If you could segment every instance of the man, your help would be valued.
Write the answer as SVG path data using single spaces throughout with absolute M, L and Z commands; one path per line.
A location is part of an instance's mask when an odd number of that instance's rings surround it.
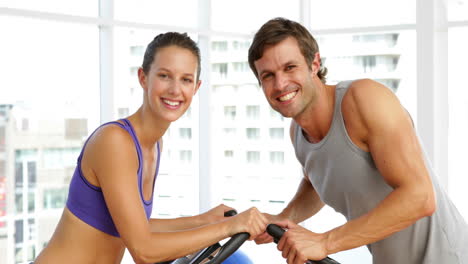
M 303 167 L 304 175 L 296 194 L 285 209 L 279 215 L 268 215 L 269 219 L 288 230 L 278 244 L 278 248 L 289 263 L 304 263 L 307 259 L 320 260 L 330 254 L 366 245 L 372 254 L 374 263 L 384 264 L 409 263 L 468 263 L 468 227 L 438 182 L 422 150 L 411 119 L 391 90 L 379 83 L 368 79 L 341 82 L 336 85 L 325 85 L 326 68 L 322 67 L 317 43 L 308 31 L 298 23 L 282 18 L 277 18 L 269 21 L 261 27 L 254 37 L 248 56 L 250 66 L 257 78 L 271 107 L 286 117 L 292 117 L 290 135 L 298 159 Z M 312 232 L 296 224 L 318 213 L 325 203 L 347 217 L 347 223 L 322 234 Z M 256 239 L 257 243 L 267 243 L 272 239 L 265 234 Z

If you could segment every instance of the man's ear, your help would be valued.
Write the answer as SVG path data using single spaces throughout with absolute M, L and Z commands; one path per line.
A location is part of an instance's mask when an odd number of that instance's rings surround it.
M 200 80 L 198 80 L 195 88 L 194 95 L 197 93 L 201 85 L 202 81 Z
M 143 69 L 143 68 L 140 67 L 138 70 L 138 76 L 139 82 L 142 88 L 146 91 L 147 89 L 147 77 Z
M 314 75 L 317 75 L 318 71 L 319 73 L 320 68 L 320 64 L 321 60 L 320 53 L 318 52 L 316 52 L 314 56 L 314 58 L 312 62 L 311 68 Z

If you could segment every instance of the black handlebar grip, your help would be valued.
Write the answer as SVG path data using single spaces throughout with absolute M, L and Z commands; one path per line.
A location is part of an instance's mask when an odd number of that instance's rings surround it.
M 277 225 L 273 224 L 269 224 L 267 227 L 267 231 L 273 238 L 275 243 L 279 243 L 278 242 L 281 238 L 285 232 L 286 231 Z M 309 264 L 340 264 L 340 263 L 333 259 L 329 257 L 325 257 L 327 258 L 317 261 L 308 260 L 306 263 Z
M 285 232 L 286 231 L 277 225 L 273 224 L 269 224 L 267 227 L 267 231 L 273 238 L 275 243 L 278 243 L 281 238 Z
M 237 214 L 237 211 L 233 209 L 233 210 L 226 211 L 224 214 L 224 217 L 229 217 L 233 216 Z
M 230 256 L 250 237 L 249 233 L 243 232 L 244 233 L 239 233 L 231 237 L 231 239 L 224 244 L 216 255 L 211 261 L 207 262 L 207 264 L 220 264 L 226 259 Z

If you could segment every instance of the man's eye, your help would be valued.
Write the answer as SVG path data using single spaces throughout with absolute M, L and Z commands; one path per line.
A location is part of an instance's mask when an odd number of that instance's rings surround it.
M 266 73 L 268 74 L 264 74 L 262 77 L 263 80 L 270 78 L 272 75 L 271 73 Z

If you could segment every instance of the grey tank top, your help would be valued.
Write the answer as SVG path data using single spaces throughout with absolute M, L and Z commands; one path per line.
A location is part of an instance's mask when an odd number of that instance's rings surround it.
M 297 157 L 322 201 L 344 216 L 349 220 L 359 217 L 371 210 L 393 190 L 383 179 L 376 167 L 370 154 L 357 147 L 348 136 L 343 119 L 341 109 L 341 102 L 343 97 L 352 81 L 337 83 L 335 97 L 335 106 L 332 123 L 328 134 L 319 142 L 314 144 L 307 141 L 301 128 L 294 121 L 295 134 L 293 138 L 293 143 Z M 367 246 L 373 257 L 373 264 L 419 264 L 423 263 L 468 264 L 468 226 L 439 184 L 431 167 L 427 166 L 430 171 L 437 199 L 437 209 L 433 215 L 419 220 L 414 224 L 405 229 L 398 232 L 383 240 L 374 243 Z M 426 164 L 430 163 L 425 155 Z

